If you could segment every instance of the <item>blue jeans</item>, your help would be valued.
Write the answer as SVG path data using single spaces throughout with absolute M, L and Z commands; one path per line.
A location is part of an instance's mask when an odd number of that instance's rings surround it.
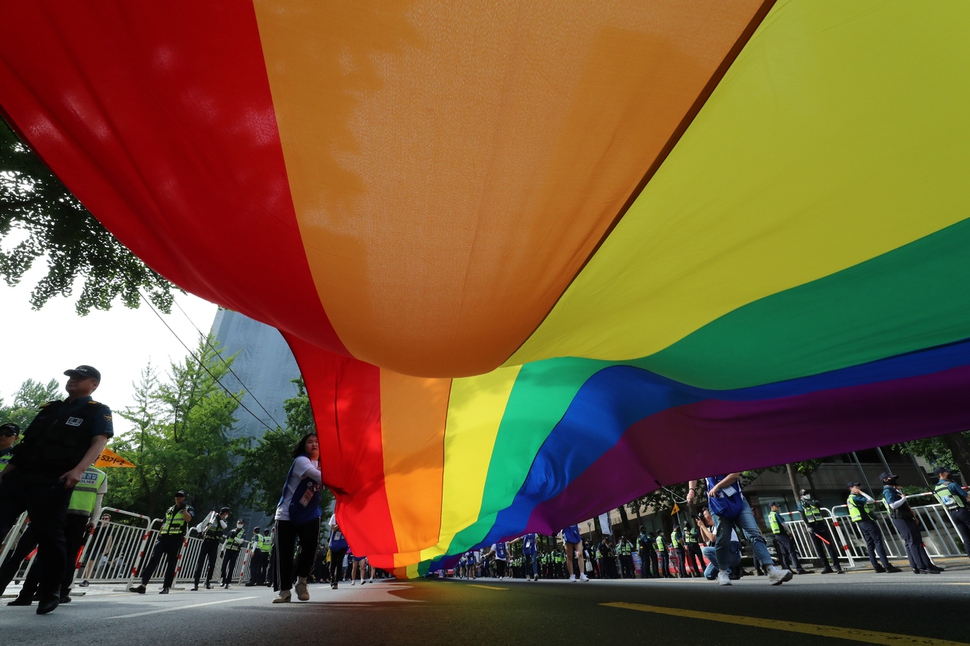
M 731 563 L 730 553 L 731 533 L 733 529 L 742 531 L 752 545 L 755 560 L 765 567 L 771 567 L 773 563 L 756 520 L 747 501 L 743 498 L 743 509 L 737 518 L 730 518 L 714 515 L 717 522 L 715 549 L 716 558 L 718 563 Z M 725 571 L 732 572 L 731 567 L 724 567 Z
M 703 574 L 707 580 L 715 580 L 720 570 L 719 562 L 716 557 L 716 547 L 708 547 L 706 546 L 701 548 L 702 554 L 709 562 Z M 740 543 L 736 541 L 730 541 L 730 556 L 726 564 L 726 570 L 729 571 L 740 564 L 742 553 L 742 548 Z

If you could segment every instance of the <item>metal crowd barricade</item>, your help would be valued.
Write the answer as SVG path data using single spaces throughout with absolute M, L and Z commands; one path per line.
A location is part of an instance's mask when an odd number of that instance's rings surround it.
M 99 583 L 123 583 L 129 579 L 131 565 L 136 561 L 142 537 L 149 530 L 152 520 L 146 516 L 115 508 L 105 507 L 101 512 L 133 518 L 133 524 L 122 523 L 113 520 L 107 524 L 97 523 L 95 532 L 88 536 L 82 550 L 75 576 L 75 580 Z
M 925 548 L 930 557 L 956 557 L 966 555 L 959 533 L 952 519 L 943 505 L 938 503 L 912 507 L 915 516 L 919 519 Z M 824 521 L 844 558 L 851 568 L 857 560 L 868 561 L 865 538 L 857 523 L 851 522 L 847 505 L 840 505 L 831 509 L 823 508 Z M 884 547 L 889 558 L 906 560 L 905 542 L 899 535 L 885 507 L 877 500 L 881 509 L 873 514 L 876 522 L 882 531 Z M 819 555 L 811 538 L 811 530 L 802 518 L 800 512 L 781 513 L 792 532 L 799 554 L 805 558 L 820 560 Z M 908 496 L 909 500 L 932 497 L 932 492 Z
M 17 521 L 11 528 L 6 537 L 0 537 L 4 541 L 0 549 L 0 564 L 6 559 L 8 554 L 12 553 L 27 526 L 27 515 L 25 511 L 19 517 Z

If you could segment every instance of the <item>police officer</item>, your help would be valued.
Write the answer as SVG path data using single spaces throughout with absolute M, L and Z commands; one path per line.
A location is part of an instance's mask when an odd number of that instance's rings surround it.
M 651 565 L 652 542 L 644 526 L 640 525 L 639 530 L 639 534 L 637 538 L 637 548 L 641 561 L 641 578 L 653 578 L 653 572 Z
M 824 566 L 821 574 L 828 574 L 836 572 L 844 574 L 839 558 L 839 552 L 821 511 L 820 503 L 811 496 L 804 488 L 800 490 L 799 510 L 808 526 L 814 546 Z M 826 548 L 832 560 L 834 568 L 828 564 L 825 554 Z
M 622 578 L 635 578 L 634 564 L 632 556 L 633 552 L 633 545 L 626 536 L 623 536 L 618 544 L 618 550 L 620 561 Z
M 790 530 L 781 515 L 779 503 L 775 501 L 770 504 L 769 525 L 772 531 L 781 562 L 783 567 L 795 571 L 799 574 L 809 574 L 800 563 L 796 548 Z
M 685 563 L 685 551 L 683 535 L 682 536 L 680 525 L 676 523 L 670 536 L 671 541 L 670 546 L 674 550 L 678 563 L 677 568 L 680 578 L 687 578 Z
M 207 563 L 205 589 L 211 589 L 211 581 L 220 544 L 222 540 L 224 531 L 228 526 L 226 520 L 230 514 L 230 507 L 223 507 L 217 515 L 215 511 L 210 512 L 201 547 L 194 576 L 194 585 L 191 591 L 197 591 L 200 581 L 202 572 Z
M 970 499 L 961 487 L 957 483 L 950 481 L 951 469 L 947 467 L 939 467 L 933 472 L 939 479 L 934 491 L 934 495 L 937 499 L 946 509 L 958 531 L 968 556 L 970 558 Z
M 107 473 L 91 466 L 87 469 L 72 493 L 67 512 L 65 530 L 66 553 L 73 556 L 77 555 L 94 526 L 93 517 L 100 515 L 103 497 L 107 490 Z M 17 598 L 7 604 L 13 606 L 30 606 L 38 586 L 43 565 L 43 557 L 38 556 L 38 560 L 29 571 Z M 65 566 L 59 593 L 59 604 L 68 603 L 72 600 L 70 595 L 76 570 L 72 560 Z M 31 524 L 21 538 L 16 551 L 20 554 L 26 545 L 28 553 L 39 542 Z M 18 566 L 23 557 L 16 559 Z
M 40 602 L 36 613 L 47 614 L 59 605 L 59 592 L 66 562 L 65 526 L 68 506 L 74 488 L 101 453 L 113 431 L 111 412 L 107 406 L 93 400 L 91 396 L 100 384 L 101 373 L 87 364 L 64 372 L 69 378 L 65 386 L 68 396 L 65 401 L 53 401 L 45 404 L 23 434 L 23 440 L 13 448 L 12 455 L 5 468 L 0 474 L 0 536 L 5 536 L 21 513 L 26 510 L 37 533 L 39 554 L 43 568 L 39 582 Z
M 850 515 L 850 519 L 861 531 L 865 540 L 870 562 L 877 573 L 887 572 L 891 573 L 903 571 L 889 563 L 884 546 L 881 532 L 874 518 L 876 500 L 861 490 L 861 482 L 848 482 L 847 486 L 850 492 L 847 501 L 847 507 Z M 877 554 L 883 565 L 876 562 Z
M 265 584 L 266 572 L 268 553 L 263 551 L 263 547 L 264 538 L 259 527 L 254 527 L 253 534 L 250 540 L 250 544 L 251 558 L 249 579 L 245 585 L 248 587 Z
M 245 540 L 244 520 L 238 519 L 236 524 L 236 528 L 227 532 L 226 539 L 224 543 L 223 550 L 224 559 L 222 563 L 221 574 L 221 587 L 228 589 L 233 581 L 235 567 L 242 544 Z
M 684 539 L 687 551 L 687 557 L 693 571 L 693 575 L 698 577 L 703 576 L 704 566 L 704 560 L 700 545 L 700 534 L 697 526 L 687 527 L 684 533 Z
M 166 557 L 166 570 L 162 589 L 159 594 L 168 594 L 173 584 L 179 554 L 183 545 L 188 525 L 194 516 L 194 510 L 187 502 L 187 495 L 185 491 L 180 490 L 175 493 L 175 504 L 166 510 L 163 523 L 148 563 L 142 568 L 141 584 L 130 588 L 131 592 L 142 594 L 146 593 L 146 587 L 158 566 L 163 555 Z
M 659 577 L 666 578 L 673 578 L 669 571 L 669 556 L 666 543 L 664 537 L 663 530 L 656 532 L 655 549 L 659 564 Z
M 0 473 L 5 468 L 7 463 L 12 456 L 12 450 L 13 446 L 20 436 L 20 428 L 17 424 L 11 423 L 5 423 L 0 428 Z M 0 535 L 0 539 L 4 538 Z
M 901 491 L 897 483 L 899 477 L 886 471 L 879 475 L 883 485 L 883 501 L 887 508 L 893 523 L 900 536 L 904 539 L 906 552 L 910 566 L 916 574 L 934 574 L 944 571 L 932 564 L 923 546 L 921 532 L 915 516 L 907 501 L 907 497 Z

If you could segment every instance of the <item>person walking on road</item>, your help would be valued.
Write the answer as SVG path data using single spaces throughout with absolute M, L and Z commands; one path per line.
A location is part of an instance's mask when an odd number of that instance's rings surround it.
M 817 553 L 824 566 L 821 574 L 830 574 L 836 572 L 844 574 L 839 558 L 839 552 L 834 540 L 822 514 L 820 503 L 811 496 L 805 489 L 801 489 L 798 508 L 809 529 L 810 534 Z M 827 562 L 825 554 L 826 549 L 832 561 L 832 566 Z
M 67 561 L 65 531 L 68 507 L 74 489 L 97 459 L 113 434 L 112 414 L 108 407 L 91 398 L 101 381 L 101 373 L 87 364 L 64 372 L 69 378 L 65 386 L 68 396 L 66 400 L 45 403 L 23 434 L 23 438 L 13 449 L 4 469 L 0 473 L 0 537 L 6 536 L 21 514 L 27 511 L 38 540 L 38 551 L 43 567 L 39 583 L 40 601 L 36 614 L 48 614 L 60 604 L 60 590 Z
M 564 545 L 566 568 L 569 574 L 569 581 L 575 581 L 579 580 L 585 582 L 589 580 L 585 572 L 585 561 L 584 556 L 583 543 L 578 524 L 574 524 L 561 530 Z M 574 557 L 577 560 L 579 569 L 578 577 L 574 571 L 573 562 Z
M 185 491 L 180 490 L 175 493 L 175 504 L 166 511 L 162 525 L 150 558 L 147 564 L 143 566 L 141 574 L 141 583 L 137 586 L 130 588 L 131 592 L 142 594 L 146 592 L 148 583 L 151 579 L 163 556 L 167 557 L 163 586 L 159 594 L 169 594 L 170 590 L 173 585 L 180 552 L 183 546 L 188 526 L 194 516 L 194 508 L 187 503 L 187 495 Z
M 311 573 L 319 539 L 322 491 L 323 487 L 320 465 L 320 447 L 316 432 L 304 435 L 294 448 L 292 453 L 294 460 L 287 476 L 276 512 L 276 583 L 280 595 L 272 603 L 288 603 L 291 599 L 291 587 L 295 588 L 297 598 L 303 602 L 310 599 L 306 580 Z M 294 587 L 294 552 L 298 540 L 299 547 L 295 568 L 296 582 Z
M 889 563 L 883 542 L 882 533 L 875 520 L 875 509 L 876 501 L 870 496 L 861 490 L 861 482 L 848 482 L 847 486 L 850 492 L 846 502 L 851 522 L 857 526 L 863 535 L 867 548 L 869 560 L 875 572 L 880 573 L 897 573 L 903 571 Z M 882 564 L 877 563 L 877 555 Z
M 951 471 L 950 467 L 938 467 L 933 473 L 940 479 L 934 489 L 934 495 L 940 503 L 944 505 L 959 533 L 968 557 L 970 557 L 970 498 L 964 490 L 956 483 L 950 480 Z
M 752 511 L 742 492 L 739 480 L 742 473 L 737 472 L 707 478 L 707 489 L 708 503 L 710 510 L 717 520 L 715 550 L 717 563 L 729 563 L 731 559 L 731 531 L 738 527 L 751 543 L 756 561 L 760 563 L 767 573 L 769 584 L 777 586 L 792 579 L 791 571 L 775 566 L 769 553 L 763 536 Z M 718 574 L 718 585 L 731 586 L 730 575 L 736 567 L 721 568 Z M 687 501 L 690 505 L 696 497 L 696 481 L 690 481 Z

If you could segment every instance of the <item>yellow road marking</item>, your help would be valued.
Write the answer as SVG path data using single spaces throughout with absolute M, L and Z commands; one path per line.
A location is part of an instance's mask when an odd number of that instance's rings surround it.
M 471 587 L 493 590 L 502 590 L 504 591 L 510 589 L 508 588 L 491 586 L 475 584 L 467 584 Z
M 922 637 L 833 626 L 824 626 L 798 622 L 765 619 L 656 606 L 618 602 L 600 604 L 605 606 L 687 618 L 714 621 L 753 627 L 778 630 L 831 638 L 836 638 L 889 646 L 912 645 L 937 646 L 967 646 L 966 642 L 960 642 Z

